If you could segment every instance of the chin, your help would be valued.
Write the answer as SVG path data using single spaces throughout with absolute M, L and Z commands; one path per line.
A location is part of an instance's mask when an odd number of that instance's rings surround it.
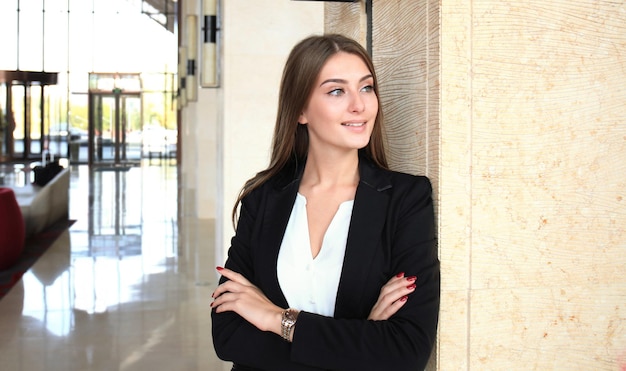
M 369 138 L 368 140 L 359 142 L 357 143 L 353 143 L 353 145 L 349 146 L 352 148 L 358 150 L 365 148 L 369 143 Z

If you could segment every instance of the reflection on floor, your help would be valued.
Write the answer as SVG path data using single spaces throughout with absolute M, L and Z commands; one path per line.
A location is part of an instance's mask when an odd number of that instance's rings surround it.
M 141 166 L 120 170 L 91 171 L 85 166 L 72 167 L 70 191 L 70 218 L 77 221 L 35 264 L 0 302 L 0 369 L 17 371 L 66 370 L 229 370 L 231 365 L 217 360 L 211 342 L 209 306 L 211 293 L 216 282 L 212 223 L 188 218 L 178 221 L 177 174 L 176 165 L 146 163 Z

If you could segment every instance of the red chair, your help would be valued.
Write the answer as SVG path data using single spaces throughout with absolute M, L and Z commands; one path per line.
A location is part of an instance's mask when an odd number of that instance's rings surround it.
M 23 251 L 25 242 L 25 227 L 23 217 L 19 206 L 16 199 L 15 194 L 12 189 L 0 187 L 0 271 L 5 270 L 15 264 Z

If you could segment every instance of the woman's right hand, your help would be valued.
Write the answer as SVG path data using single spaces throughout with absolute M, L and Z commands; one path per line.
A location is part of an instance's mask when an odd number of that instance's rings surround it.
M 399 273 L 388 281 L 382 288 L 378 299 L 371 311 L 368 317 L 368 320 L 387 320 L 393 315 L 405 304 L 408 299 L 408 295 L 415 290 L 415 282 L 417 278 L 416 276 L 405 277 L 404 273 Z
M 267 297 L 258 287 L 254 285 L 241 274 L 226 268 L 221 267 L 217 267 L 218 272 L 228 280 L 218 286 L 212 295 L 213 301 L 210 306 L 218 313 L 230 311 L 234 312 L 262 331 L 271 331 L 281 336 L 281 320 L 283 309 L 272 303 Z

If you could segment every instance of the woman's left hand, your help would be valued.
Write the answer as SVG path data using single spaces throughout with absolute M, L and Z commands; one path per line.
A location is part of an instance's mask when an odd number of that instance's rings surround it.
M 228 280 L 218 286 L 212 296 L 215 300 L 211 303 L 211 307 L 218 313 L 232 311 L 238 314 L 257 328 L 263 331 L 270 331 L 280 335 L 282 330 L 280 326 L 283 309 L 271 302 L 259 288 L 254 285 L 242 275 L 229 269 L 218 267 L 218 272 Z
M 418 277 L 414 276 L 405 277 L 404 273 L 399 273 L 388 281 L 382 288 L 378 299 L 371 311 L 368 317 L 368 320 L 387 320 L 397 312 L 405 303 L 408 299 L 408 295 L 414 292 L 416 286 L 414 283 Z

